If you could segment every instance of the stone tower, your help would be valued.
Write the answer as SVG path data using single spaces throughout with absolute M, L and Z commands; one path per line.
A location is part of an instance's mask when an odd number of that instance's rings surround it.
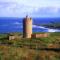
M 23 38 L 31 38 L 32 32 L 32 19 L 30 17 L 26 16 L 23 20 Z

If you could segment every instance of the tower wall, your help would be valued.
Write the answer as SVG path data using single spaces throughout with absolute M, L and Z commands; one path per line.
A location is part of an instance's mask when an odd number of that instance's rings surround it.
M 27 17 L 23 19 L 23 38 L 31 38 L 32 30 L 32 19 Z

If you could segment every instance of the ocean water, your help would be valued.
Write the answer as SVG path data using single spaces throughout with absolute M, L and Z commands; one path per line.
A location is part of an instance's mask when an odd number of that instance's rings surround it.
M 0 21 L 0 33 L 4 33 L 17 32 L 23 32 L 23 27 L 22 24 L 23 26 L 22 20 L 23 22 L 23 18 L 8 18 L 6 17 L 2 18 L 1 16 Z M 54 29 L 46 28 L 38 25 L 43 24 L 48 24 L 52 22 L 52 23 L 56 22 L 55 23 L 57 22 L 60 23 L 60 18 L 32 18 L 33 20 L 33 30 L 32 28 L 33 32 L 60 32 L 60 30 L 58 29 Z

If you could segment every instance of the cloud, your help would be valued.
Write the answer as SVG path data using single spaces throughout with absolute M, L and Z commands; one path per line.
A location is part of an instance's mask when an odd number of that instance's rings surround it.
M 56 1 L 52 0 L 47 1 L 49 0 L 32 0 L 34 1 L 30 0 L 29 1 L 27 0 L 3 0 L 1 1 L 0 2 L 0 17 L 5 17 L 3 16 L 10 17 L 22 17 L 26 15 L 27 14 L 31 16 L 40 16 L 38 17 L 43 16 L 53 16 L 51 15 L 56 16 L 60 15 L 60 1 L 58 0 L 57 1 L 55 0 Z
M 56 7 L 43 7 L 41 8 L 40 8 L 36 11 L 33 12 L 34 16 L 37 16 L 40 17 L 38 16 L 43 17 L 59 17 L 60 15 L 60 8 Z

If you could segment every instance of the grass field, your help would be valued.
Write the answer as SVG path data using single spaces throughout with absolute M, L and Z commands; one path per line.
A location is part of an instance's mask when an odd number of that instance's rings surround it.
M 60 48 L 60 33 L 59 32 L 57 33 L 50 33 L 50 36 L 47 38 L 34 38 L 30 39 L 22 38 L 18 40 L 19 39 L 12 40 L 8 40 L 7 38 L 8 34 L 0 34 L 0 60 L 60 60 L 60 51 L 55 51 L 51 50 L 47 51 L 49 50 L 38 50 L 38 48 L 47 48 L 45 47 L 50 48 Z M 35 49 L 30 49 L 32 48 L 37 48 Z

